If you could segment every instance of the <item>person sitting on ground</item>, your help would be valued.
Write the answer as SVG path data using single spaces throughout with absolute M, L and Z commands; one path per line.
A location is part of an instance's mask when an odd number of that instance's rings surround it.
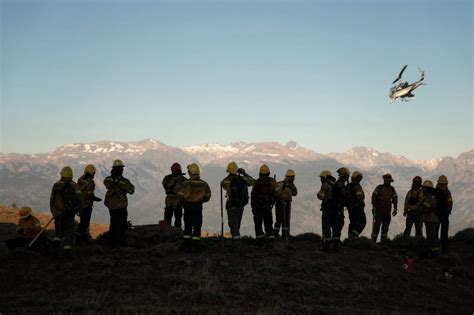
M 19 211 L 19 219 L 16 232 L 16 237 L 13 239 L 7 240 L 6 245 L 10 250 L 14 250 L 18 247 L 27 247 L 31 242 L 38 234 L 42 229 L 40 221 L 36 217 L 32 215 L 32 209 L 29 207 L 22 207 Z M 35 249 L 42 249 L 44 246 L 46 241 L 46 237 L 43 233 L 35 242 Z

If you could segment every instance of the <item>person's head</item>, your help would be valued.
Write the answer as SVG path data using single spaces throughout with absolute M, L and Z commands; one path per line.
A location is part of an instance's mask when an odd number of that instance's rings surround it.
M 27 206 L 23 207 L 19 210 L 19 215 L 20 219 L 24 219 L 28 218 L 31 214 L 32 213 L 32 209 L 29 207 L 25 207 Z
M 230 174 L 237 175 L 238 171 L 238 169 L 239 169 L 237 164 L 235 164 L 237 163 L 233 161 L 229 163 L 227 167 L 226 172 Z
M 423 194 L 424 193 L 431 193 L 434 188 L 433 184 L 431 180 L 425 180 L 422 185 Z
M 339 178 L 342 179 L 347 180 L 349 177 L 351 173 L 349 169 L 345 167 L 342 167 L 337 170 L 337 171 Z
M 295 178 L 295 174 L 294 170 L 290 169 L 288 169 L 285 175 L 285 180 L 289 182 L 294 182 Z
M 422 178 L 419 176 L 415 176 L 412 181 L 412 187 L 413 189 L 417 189 L 421 187 L 422 182 Z
M 448 184 L 448 180 L 446 176 L 445 175 L 441 175 L 441 177 L 440 175 L 437 181 L 437 188 L 443 189 L 447 189 Z
M 323 183 L 327 182 L 328 178 L 333 176 L 329 170 L 323 170 L 320 174 L 319 176 L 321 180 L 322 184 Z
M 182 169 L 180 164 L 176 162 L 171 165 L 171 170 L 172 174 L 182 174 Z
M 71 168 L 72 167 L 66 166 L 61 170 L 60 175 L 63 180 L 72 180 L 73 176 L 73 172 Z
M 120 160 L 118 159 L 113 162 L 111 173 L 112 176 L 120 176 L 124 173 L 123 172 L 125 166 L 123 162 Z
M 391 183 L 394 182 L 394 181 L 391 174 L 387 173 L 383 175 L 384 185 L 389 186 L 390 186 Z
M 194 177 L 199 176 L 200 174 L 200 170 L 199 166 L 195 163 L 189 164 L 187 168 L 189 176 Z
M 362 181 L 363 175 L 361 172 L 357 171 L 353 172 L 355 173 L 352 173 L 351 180 L 352 183 L 356 183 L 356 184 L 360 183 L 361 179 Z
M 259 173 L 259 177 L 268 177 L 270 175 L 270 171 L 269 167 L 265 164 L 263 164 L 260 168 Z
M 84 170 L 84 175 L 87 177 L 91 177 L 93 178 L 96 172 L 96 169 L 94 165 L 90 164 L 86 166 Z

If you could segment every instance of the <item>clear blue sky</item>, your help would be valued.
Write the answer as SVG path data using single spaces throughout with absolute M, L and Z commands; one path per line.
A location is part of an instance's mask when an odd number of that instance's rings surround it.
M 354 146 L 363 145 L 417 159 L 427 159 L 449 155 L 454 156 L 473 147 L 473 23 L 473 1 L 461 1 L 177 1 L 1 1 L 1 152 L 48 152 L 65 143 L 105 140 L 137 140 L 153 137 L 176 147 L 202 143 L 229 143 L 235 141 L 293 140 L 319 152 L 344 151 Z M 426 70 L 426 85 L 418 89 L 414 101 L 389 104 L 388 93 L 392 81 L 404 64 L 410 64 L 403 77 L 411 82 L 419 78 L 418 65 Z

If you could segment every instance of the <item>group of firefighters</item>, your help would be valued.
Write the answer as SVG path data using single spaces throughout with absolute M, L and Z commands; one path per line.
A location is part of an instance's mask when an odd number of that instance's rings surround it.
M 288 239 L 290 235 L 291 209 L 292 198 L 298 194 L 295 184 L 295 172 L 291 169 L 287 170 L 284 180 L 278 182 L 271 176 L 269 167 L 265 164 L 260 167 L 258 178 L 256 180 L 234 162 L 229 162 L 226 171 L 229 175 L 221 181 L 221 208 L 224 191 L 226 199 L 225 205 L 233 246 L 238 246 L 240 242 L 240 227 L 245 206 L 250 202 L 255 226 L 255 236 L 259 244 L 277 238 Z M 89 227 L 93 203 L 103 200 L 94 194 L 95 188 L 94 177 L 96 170 L 93 165 L 87 165 L 82 176 L 74 183 L 72 170 L 68 165 L 60 171 L 61 179 L 53 185 L 50 200 L 50 206 L 54 221 L 55 233 L 51 247 L 60 250 L 65 254 L 70 253 L 75 242 L 90 242 Z M 321 200 L 322 222 L 322 250 L 326 252 L 337 251 L 341 243 L 341 232 L 344 225 L 344 207 L 348 210 L 349 215 L 348 238 L 358 238 L 366 227 L 365 196 L 361 183 L 363 176 L 358 170 L 351 174 L 348 168 L 342 167 L 337 170 L 338 178 L 333 177 L 329 170 L 325 170 L 320 173 L 321 187 L 316 197 Z M 406 218 L 406 228 L 403 235 L 409 236 L 414 224 L 416 236 L 422 236 L 422 226 L 424 222 L 432 258 L 438 256 L 440 251 L 446 251 L 448 243 L 449 216 L 451 212 L 453 203 L 446 176 L 442 175 L 438 179 L 436 188 L 430 180 L 423 181 L 419 176 L 414 177 L 412 185 L 406 196 L 403 214 Z M 164 221 L 171 225 L 174 215 L 174 226 L 180 229 L 184 210 L 184 219 L 183 248 L 189 251 L 200 248 L 203 203 L 208 202 L 212 196 L 208 183 L 201 179 L 199 166 L 194 163 L 187 166 L 187 171 L 189 178 L 185 177 L 180 164 L 175 162 L 171 167 L 171 174 L 165 176 L 162 182 L 166 195 L 165 204 Z M 112 165 L 111 174 L 103 180 L 107 190 L 104 202 L 110 213 L 110 221 L 108 241 L 111 247 L 124 246 L 126 242 L 128 195 L 134 193 L 136 187 L 122 174 L 125 166 L 121 160 L 115 160 Z M 373 224 L 371 238 L 376 243 L 380 231 L 382 244 L 387 238 L 391 217 L 398 213 L 398 197 L 395 189 L 391 184 L 394 180 L 390 174 L 384 174 L 382 184 L 377 186 L 373 192 L 371 200 L 372 204 Z M 34 238 L 39 243 L 46 241 L 39 220 L 33 216 L 29 207 L 22 207 L 19 212 L 20 218 L 15 239 L 7 241 L 7 246 L 11 249 L 20 246 L 31 245 Z M 76 214 L 81 218 L 76 232 L 74 222 Z M 275 220 L 274 224 L 272 210 L 275 205 Z M 441 227 L 441 243 L 438 237 Z M 252 190 L 249 197 L 249 186 Z

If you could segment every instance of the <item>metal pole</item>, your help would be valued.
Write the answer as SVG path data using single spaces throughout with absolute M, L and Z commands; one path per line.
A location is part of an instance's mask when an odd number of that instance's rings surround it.
M 41 230 L 29 244 L 28 247 L 31 247 L 39 237 L 45 230 L 54 219 L 54 215 Z

